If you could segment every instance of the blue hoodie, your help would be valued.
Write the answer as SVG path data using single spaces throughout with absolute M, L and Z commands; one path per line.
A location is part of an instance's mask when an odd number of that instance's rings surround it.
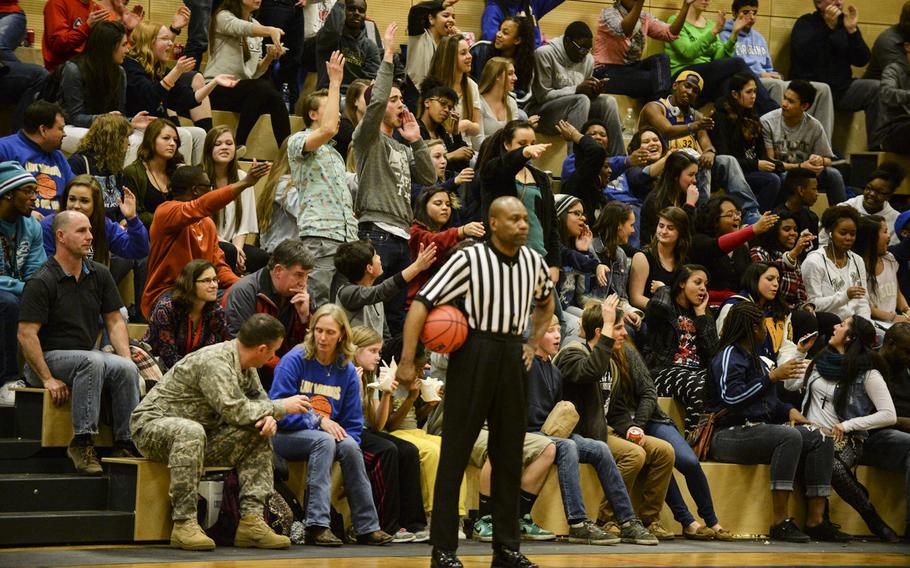
M 43 245 L 42 230 L 39 222 L 30 217 L 20 217 L 13 224 L 0 220 L 0 235 L 4 241 L 15 243 L 15 248 L 12 252 L 14 266 L 9 266 L 5 260 L 6 255 L 0 248 L 0 290 L 21 296 L 25 282 L 36 270 L 45 264 L 47 257 Z
M 59 199 L 65 186 L 74 176 L 71 168 L 64 154 L 59 149 L 48 153 L 43 150 L 21 131 L 12 135 L 0 138 L 0 161 L 14 160 L 20 163 L 26 170 L 35 176 L 38 188 L 38 193 L 34 209 L 45 215 L 51 214 L 59 210 Z
M 749 32 L 741 31 L 738 36 L 735 46 L 735 55 L 743 59 L 754 73 L 760 77 L 762 73 L 778 73 L 774 69 L 766 39 L 753 27 Z M 733 25 L 733 20 L 729 19 L 725 24 L 718 37 L 721 42 L 726 42 L 732 33 Z
M 359 445 L 363 428 L 363 417 L 361 404 L 359 379 L 353 365 L 349 363 L 341 365 L 336 362 L 328 366 L 323 365 L 316 359 L 306 359 L 303 347 L 297 346 L 283 356 L 274 371 L 273 383 L 269 392 L 269 397 L 274 400 L 300 394 L 308 396 L 314 408 L 308 413 L 288 415 L 277 423 L 281 431 L 312 430 L 319 430 L 322 417 L 327 417 L 340 425 Z

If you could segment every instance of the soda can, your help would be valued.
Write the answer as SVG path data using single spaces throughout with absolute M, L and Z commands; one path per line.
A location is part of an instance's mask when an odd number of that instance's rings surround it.
M 185 46 L 182 44 L 174 44 L 172 48 L 172 56 L 175 61 L 184 55 L 185 50 Z
M 25 47 L 33 47 L 35 43 L 35 30 L 29 27 L 26 31 L 25 43 Z

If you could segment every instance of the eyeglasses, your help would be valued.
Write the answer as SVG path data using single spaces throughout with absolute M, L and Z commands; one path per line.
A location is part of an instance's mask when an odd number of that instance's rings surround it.
M 572 40 L 570 40 L 570 42 L 578 51 L 581 55 L 583 55 L 587 54 L 590 50 L 590 48 L 579 45 L 576 41 Z
M 582 210 L 571 210 L 567 212 L 569 213 L 568 214 L 578 217 L 584 216 L 584 211 Z
M 432 97 L 427 100 L 436 102 L 446 110 L 452 110 L 455 106 L 447 100 L 441 99 L 437 97 Z
M 742 212 L 737 210 L 738 211 L 732 211 L 719 215 L 720 218 L 742 218 Z
M 882 197 L 887 199 L 893 196 L 895 192 L 894 191 L 886 192 L 878 189 L 874 187 L 870 184 L 869 184 L 864 187 L 864 192 L 874 193 Z
M 209 278 L 198 279 L 194 281 L 197 283 L 201 283 L 205 285 L 218 284 L 219 281 L 217 277 L 211 277 Z
M 22 187 L 17 189 L 17 191 L 19 191 L 23 193 L 27 196 L 29 197 L 33 197 L 37 196 L 37 188 L 28 188 Z

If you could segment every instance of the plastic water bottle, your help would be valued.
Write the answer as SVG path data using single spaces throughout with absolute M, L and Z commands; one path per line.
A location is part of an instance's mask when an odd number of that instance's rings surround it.
M 292 105 L 290 92 L 288 83 L 283 83 L 281 89 L 281 95 L 289 115 L 292 114 Z
M 635 131 L 635 127 L 634 114 L 633 108 L 629 107 L 626 110 L 625 118 L 623 124 L 623 136 L 631 138 Z

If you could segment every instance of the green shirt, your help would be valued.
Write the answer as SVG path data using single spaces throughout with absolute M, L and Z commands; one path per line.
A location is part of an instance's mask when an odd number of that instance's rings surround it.
M 529 232 L 527 246 L 531 249 L 545 257 L 547 253 L 544 242 L 544 233 L 542 225 L 536 213 L 536 202 L 541 199 L 541 192 L 539 187 L 535 184 L 524 184 L 516 179 L 516 194 L 524 205 L 528 212 Z
M 714 23 L 709 21 L 704 27 L 698 27 L 687 21 L 680 32 L 677 40 L 665 44 L 665 50 L 670 59 L 671 71 L 674 75 L 686 67 L 710 62 L 717 59 L 735 56 L 735 49 L 736 35 L 732 34 L 726 42 L 721 42 L 713 32 Z M 677 16 L 670 16 L 668 23 L 672 24 Z

